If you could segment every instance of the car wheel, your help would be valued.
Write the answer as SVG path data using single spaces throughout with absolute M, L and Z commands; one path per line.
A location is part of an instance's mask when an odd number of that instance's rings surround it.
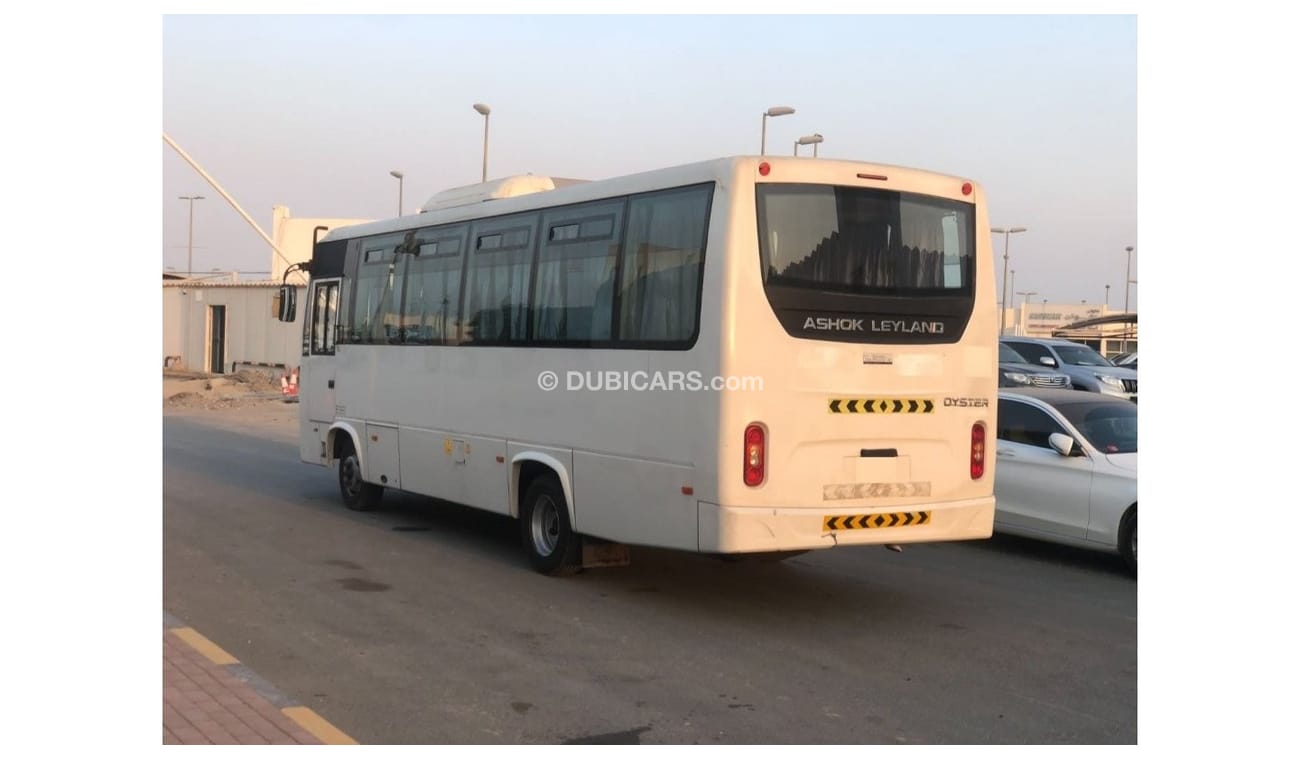
M 571 528 L 566 500 L 558 481 L 552 476 L 536 477 L 527 488 L 520 510 L 520 523 L 523 542 L 533 568 L 541 573 L 551 575 L 567 575 L 578 571 L 581 566 L 581 539 Z
M 365 482 L 362 478 L 362 473 L 359 458 L 349 437 L 343 441 L 339 459 L 339 483 L 342 500 L 347 508 L 356 511 L 370 511 L 376 509 L 381 502 L 384 490 L 382 486 Z
M 1130 571 L 1135 574 L 1137 573 L 1137 511 L 1135 506 L 1127 512 L 1121 521 L 1118 536 L 1118 546 L 1121 557 Z

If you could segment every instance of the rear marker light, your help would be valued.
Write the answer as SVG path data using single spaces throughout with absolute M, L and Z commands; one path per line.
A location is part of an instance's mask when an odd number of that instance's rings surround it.
M 961 191 L 963 195 L 970 195 L 973 191 L 973 185 L 969 182 L 965 182 L 961 187 Z
M 976 423 L 972 426 L 971 435 L 970 476 L 972 480 L 980 479 L 984 473 L 985 455 L 985 428 L 983 423 Z
M 750 424 L 744 432 L 744 464 L 743 475 L 745 484 L 752 487 L 759 485 L 763 482 L 765 475 L 765 431 L 759 424 Z
M 759 164 L 758 170 L 761 176 L 768 176 L 771 169 L 770 165 L 766 161 Z

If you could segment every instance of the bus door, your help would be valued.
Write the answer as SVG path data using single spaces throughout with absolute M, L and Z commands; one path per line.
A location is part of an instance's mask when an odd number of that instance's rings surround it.
M 311 286 L 308 334 L 309 338 L 300 372 L 299 398 L 304 407 L 299 416 L 302 429 L 300 439 L 301 457 L 304 461 L 323 464 L 326 459 L 324 444 L 329 425 L 335 418 L 335 385 L 336 368 L 335 355 L 339 312 L 341 279 L 333 278 L 313 282 Z

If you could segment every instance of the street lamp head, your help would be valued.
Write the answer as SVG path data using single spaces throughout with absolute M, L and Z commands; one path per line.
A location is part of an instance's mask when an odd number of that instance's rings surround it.
M 395 170 L 390 171 L 390 175 L 400 180 L 404 178 L 404 174 L 401 171 Z
M 1134 250 L 1134 246 L 1126 246 L 1125 251 L 1126 249 L 1126 252 L 1130 253 Z
M 177 198 L 184 200 L 201 200 L 206 198 L 200 195 L 196 195 L 194 196 L 180 196 Z
M 480 103 L 476 103 L 471 107 L 477 112 L 482 115 L 487 116 L 489 115 L 491 110 L 489 106 L 485 104 Z
M 823 142 L 823 138 L 819 133 L 807 136 L 801 137 L 797 140 L 797 145 L 804 145 L 817 144 Z
M 768 109 L 765 113 L 766 116 L 773 117 L 788 115 L 795 113 L 795 109 L 790 107 L 782 106 L 776 106 Z

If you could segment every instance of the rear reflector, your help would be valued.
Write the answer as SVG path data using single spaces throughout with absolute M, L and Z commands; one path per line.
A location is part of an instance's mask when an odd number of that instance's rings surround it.
M 976 423 L 972 426 L 971 435 L 970 476 L 973 481 L 979 479 L 984 475 L 985 453 L 985 428 L 983 423 Z
M 746 429 L 744 435 L 744 454 L 745 458 L 743 473 L 744 481 L 747 486 L 758 486 L 763 482 L 765 475 L 765 431 L 759 424 L 750 424 Z

